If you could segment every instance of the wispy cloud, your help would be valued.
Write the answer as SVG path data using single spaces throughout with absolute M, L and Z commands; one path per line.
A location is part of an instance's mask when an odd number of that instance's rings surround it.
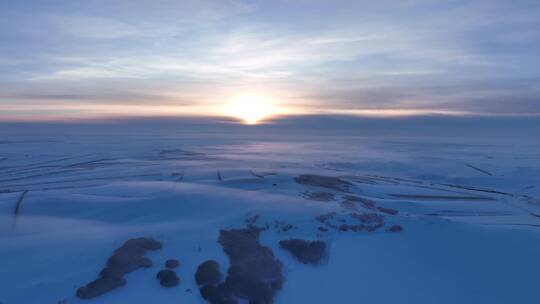
M 529 111 L 540 112 L 540 105 L 536 98 L 540 89 L 538 83 L 525 80 L 540 78 L 540 34 L 532 29 L 540 26 L 540 5 L 536 2 L 478 1 L 344 1 L 339 4 L 329 1 L 194 1 L 113 1 L 95 0 L 82 2 L 77 9 L 66 0 L 45 7 L 40 1 L 1 3 L 0 37 L 4 42 L 0 48 L 0 79 L 3 83 L 0 105 L 19 100 L 61 100 L 76 104 L 109 103 L 117 105 L 176 103 L 213 104 L 244 90 L 255 90 L 273 95 L 284 103 L 316 111 L 339 111 L 343 109 L 431 109 L 435 111 L 508 113 L 524 111 L 506 105 L 513 103 Z

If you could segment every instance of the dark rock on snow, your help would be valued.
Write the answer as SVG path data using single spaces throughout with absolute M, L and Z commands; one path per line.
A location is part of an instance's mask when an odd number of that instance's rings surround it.
M 351 214 L 351 216 L 363 224 L 361 225 L 362 229 L 361 230 L 373 231 L 378 229 L 384 226 L 384 216 L 374 213 L 358 213 L 354 214 Z
M 359 201 L 362 206 L 367 209 L 372 209 L 372 211 L 375 207 L 375 202 L 369 199 L 365 198 L 359 198 Z
M 259 218 L 259 215 L 255 215 L 247 217 L 246 216 L 245 222 L 247 227 L 249 228 L 256 229 L 257 227 L 257 222 Z
M 274 228 L 277 232 L 286 232 L 292 229 L 296 229 L 297 227 L 289 223 L 282 221 L 275 220 L 273 224 Z
M 230 267 L 224 282 L 217 284 L 207 284 L 202 286 L 200 290 L 202 297 L 212 304 L 237 303 L 241 300 L 254 304 L 267 304 L 272 303 L 275 295 L 282 286 L 283 282 L 282 265 L 280 261 L 275 258 L 270 248 L 260 245 L 259 240 L 260 229 L 249 228 L 241 229 L 221 230 L 218 241 L 222 246 L 230 261 Z M 214 268 L 211 273 L 212 283 L 216 280 L 215 265 L 210 264 L 209 268 Z
M 108 292 L 112 290 L 123 286 L 126 284 L 126 280 L 123 278 L 106 277 L 102 277 L 91 282 L 85 286 L 79 288 L 76 293 L 77 297 L 84 299 L 89 299 L 94 298 Z
M 358 202 L 362 207 L 366 209 L 374 210 L 376 209 L 375 205 L 376 205 L 375 201 L 365 198 L 351 195 L 348 195 L 344 196 L 345 201 L 348 201 L 350 205 L 353 202 Z
M 335 218 L 337 214 L 336 212 L 330 212 L 328 213 L 327 213 L 317 216 L 316 219 L 318 221 L 321 223 L 325 224 L 329 221 Z
M 358 209 L 354 200 L 345 200 L 340 203 L 341 207 L 349 211 L 354 212 L 359 212 L 359 209 Z
M 165 266 L 166 268 L 173 269 L 179 266 L 179 264 L 178 260 L 174 259 L 170 259 L 166 261 Z
M 394 209 L 390 208 L 382 207 L 377 207 L 377 209 L 381 212 L 391 215 L 395 215 L 398 214 L 398 211 Z
M 319 265 L 322 260 L 326 255 L 326 250 L 327 246 L 325 242 L 321 241 L 307 241 L 299 239 L 291 239 L 289 240 L 283 240 L 279 242 L 280 247 L 285 250 L 290 252 L 296 259 L 305 264 Z
M 306 175 L 301 175 L 295 178 L 296 183 L 317 187 L 321 187 L 335 190 L 340 191 L 348 192 L 350 187 L 352 186 L 352 183 L 343 180 L 337 177 L 323 176 L 318 175 L 304 174 Z
M 203 298 L 210 303 L 215 304 L 238 304 L 238 297 L 232 292 L 231 287 L 223 283 L 216 286 L 210 285 L 205 285 L 200 289 L 200 293 Z M 249 302 L 252 303 L 268 303 L 266 302 Z
M 316 217 L 316 220 L 327 227 L 332 228 L 336 230 L 344 232 L 351 231 L 357 232 L 364 231 L 374 231 L 384 226 L 384 216 L 374 213 L 368 213 L 352 212 L 348 214 L 348 218 L 355 220 L 356 224 L 351 223 L 347 223 L 347 219 L 340 215 L 338 216 L 336 212 L 331 212 L 329 213 L 323 214 Z
M 151 238 L 134 238 L 128 240 L 120 247 L 114 251 L 107 261 L 105 268 L 101 271 L 97 279 L 78 289 L 76 293 L 77 297 L 84 299 L 90 299 L 122 286 L 126 284 L 126 280 L 122 276 L 141 267 L 147 267 L 149 261 L 151 266 L 151 260 L 143 258 L 144 254 L 149 250 L 156 250 L 162 247 L 161 243 Z
M 391 227 L 387 229 L 387 231 L 392 232 L 399 232 L 403 231 L 403 229 L 401 225 L 395 225 L 391 226 Z
M 350 226 L 351 225 L 344 224 L 340 224 L 342 225 L 339 225 L 337 229 L 340 231 L 341 231 L 345 232 L 349 230 Z
M 153 264 L 151 260 L 147 258 L 143 257 L 136 261 L 137 266 L 141 267 L 146 268 L 152 267 Z
M 180 280 L 175 271 L 174 271 L 166 269 L 159 272 L 158 272 L 156 276 L 160 281 L 160 285 L 164 287 L 173 287 L 177 286 L 180 282 Z
M 222 273 L 220 271 L 218 262 L 213 260 L 209 260 L 199 265 L 197 271 L 195 275 L 196 283 L 199 285 L 210 285 L 214 286 L 218 284 L 222 281 L 223 277 Z
M 320 191 L 321 192 L 305 192 L 303 196 L 307 199 L 317 201 L 328 202 L 334 200 L 335 200 L 335 195 L 332 193 Z

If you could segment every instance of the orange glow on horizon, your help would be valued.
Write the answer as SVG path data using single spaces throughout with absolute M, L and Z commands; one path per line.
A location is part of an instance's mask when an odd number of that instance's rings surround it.
M 252 125 L 258 124 L 266 119 L 270 118 L 278 113 L 278 109 L 274 101 L 269 98 L 257 95 L 242 95 L 234 98 L 225 105 L 223 112 L 225 115 L 234 117 L 242 120 L 245 124 Z
M 393 117 L 435 115 L 452 115 L 465 116 L 475 114 L 471 112 L 429 109 L 343 109 L 321 108 L 306 105 L 286 106 L 282 103 L 278 103 L 274 99 L 260 95 L 242 95 L 232 98 L 226 103 L 199 103 L 199 105 L 174 105 L 173 103 L 158 105 L 137 104 L 133 105 L 121 104 L 97 104 L 93 103 L 75 104 L 60 102 L 36 103 L 28 103 L 24 104 L 14 103 L 0 104 L 0 113 L 17 109 L 18 115 L 0 115 L 0 121 L 69 121 L 89 119 L 104 119 L 134 117 L 231 117 L 241 120 L 243 124 L 252 125 L 263 123 L 281 116 L 312 115 L 345 115 L 371 117 Z

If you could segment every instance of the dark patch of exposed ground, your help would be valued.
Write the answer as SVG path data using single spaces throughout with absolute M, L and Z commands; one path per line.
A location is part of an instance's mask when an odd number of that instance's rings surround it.
M 377 211 L 378 209 L 379 211 L 390 215 L 394 215 L 398 214 L 398 211 L 396 209 L 384 207 L 377 207 Z
M 394 225 L 387 229 L 388 232 L 399 232 L 403 231 L 403 229 L 401 225 Z
M 335 212 L 331 212 L 329 213 L 323 214 L 316 217 L 317 222 L 318 221 L 326 227 L 345 232 L 348 231 L 358 232 L 363 231 L 374 231 L 384 226 L 384 216 L 376 213 L 364 213 L 358 212 L 350 213 L 346 215 L 339 215 Z M 319 228 L 319 230 L 324 231 L 324 229 Z
M 350 195 L 347 195 L 343 196 L 344 201 L 341 204 L 341 206 L 349 211 L 353 212 L 357 212 L 359 211 L 358 207 L 359 207 L 370 210 L 376 210 L 376 202 L 372 200 L 366 198 Z
M 134 238 L 128 240 L 120 247 L 114 251 L 107 261 L 106 265 L 102 270 L 97 279 L 78 289 L 76 293 L 77 297 L 84 299 L 90 299 L 98 296 L 125 285 L 126 281 L 123 275 L 136 270 L 142 267 L 148 267 L 150 260 L 143 257 L 147 251 L 160 249 L 162 247 L 161 243 L 151 238 Z
M 160 281 L 160 285 L 164 287 L 173 287 L 177 286 L 180 282 L 180 278 L 177 275 L 175 271 L 169 269 L 166 269 L 159 271 L 156 276 L 159 281 Z
M 378 211 L 390 215 L 394 215 L 398 214 L 398 210 L 391 208 L 379 206 L 376 206 L 376 202 L 372 200 L 366 198 L 349 195 L 344 195 L 344 199 L 341 203 L 341 206 L 345 209 L 351 212 L 355 213 L 360 211 L 358 207 L 374 211 Z
M 270 229 L 270 227 L 273 227 L 274 231 L 280 233 L 284 233 L 290 230 L 298 228 L 296 226 L 291 224 L 284 221 L 276 220 L 273 221 L 272 226 L 267 222 L 258 224 L 260 217 L 259 215 L 247 215 L 244 221 L 247 228 L 262 231 Z
M 254 215 L 250 216 L 247 216 L 245 219 L 245 223 L 247 227 L 253 229 L 257 229 L 257 222 L 259 219 L 259 215 Z
M 360 204 L 362 208 L 371 209 L 375 209 L 375 201 L 365 198 L 353 195 L 345 195 L 343 196 L 344 202 L 349 202 L 352 204 Z
M 307 241 L 300 239 L 291 239 L 287 240 L 283 240 L 279 242 L 280 247 L 285 250 L 289 252 L 299 261 L 305 264 L 319 265 L 323 259 L 326 255 L 327 246 L 325 242 L 321 241 Z
M 318 175 L 304 174 L 295 178 L 296 183 L 317 187 L 321 187 L 343 192 L 349 192 L 350 187 L 353 185 L 351 182 L 343 180 L 337 177 L 325 176 Z
M 303 197 L 310 200 L 326 202 L 332 201 L 335 199 L 335 195 L 333 193 L 321 191 L 317 191 L 319 192 L 306 192 L 302 194 Z
M 344 195 L 343 200 L 340 205 L 346 213 L 329 212 L 316 217 L 317 222 L 323 224 L 317 228 L 321 232 L 326 232 L 330 229 L 338 230 L 343 232 L 348 231 L 358 232 L 361 231 L 375 231 L 385 226 L 385 218 L 381 213 L 388 215 L 397 215 L 399 212 L 395 209 L 386 207 L 378 206 L 376 202 L 370 199 L 351 195 Z M 404 229 L 399 225 L 394 225 L 387 229 L 388 232 L 398 232 Z
M 219 284 L 222 280 L 223 276 L 219 268 L 219 263 L 214 260 L 209 260 L 199 265 L 195 277 L 197 285 L 202 286 L 215 286 Z
M 263 246 L 259 243 L 260 230 L 254 228 L 221 230 L 218 241 L 229 258 L 231 264 L 224 282 L 217 282 L 221 275 L 217 263 L 208 261 L 200 265 L 196 275 L 197 283 L 201 286 L 200 291 L 203 298 L 213 304 L 231 304 L 243 301 L 252 304 L 267 304 L 272 303 L 276 293 L 281 289 L 283 282 L 282 265 L 280 261 L 276 259 L 270 248 Z
M 178 267 L 179 265 L 179 264 L 178 260 L 174 259 L 170 259 L 165 262 L 165 267 L 169 269 L 173 269 Z
M 274 230 L 277 232 L 281 232 L 283 233 L 293 229 L 294 229 L 298 228 L 296 226 L 286 222 L 282 221 L 275 220 L 273 224 Z

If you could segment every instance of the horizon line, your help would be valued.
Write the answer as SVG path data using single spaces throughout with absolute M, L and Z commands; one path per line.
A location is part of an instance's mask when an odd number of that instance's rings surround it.
M 540 117 L 540 113 L 484 113 L 468 112 L 446 111 L 419 111 L 411 110 L 400 115 L 401 109 L 388 109 L 380 110 L 364 109 L 353 112 L 347 112 L 337 111 L 334 113 L 319 113 L 285 114 L 275 115 L 269 118 L 263 119 L 255 125 L 268 125 L 276 122 L 305 117 L 326 117 L 357 118 L 381 120 L 446 117 L 451 118 L 516 118 L 520 117 L 527 118 L 533 118 Z M 161 121 L 189 120 L 231 124 L 246 125 L 240 118 L 224 115 L 210 115 L 179 114 L 175 115 L 102 115 L 74 117 L 0 117 L 0 123 L 63 123 L 67 124 L 86 123 L 102 123 L 123 122 L 148 120 Z M 380 114 L 370 114 L 378 112 Z

